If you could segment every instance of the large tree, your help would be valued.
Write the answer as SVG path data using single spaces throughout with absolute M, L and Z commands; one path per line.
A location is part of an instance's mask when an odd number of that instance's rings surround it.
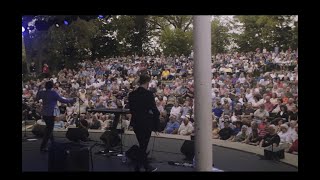
M 234 36 L 236 37 L 235 41 L 240 48 L 241 51 L 251 51 L 257 48 L 266 48 L 271 51 L 276 45 L 282 48 L 286 48 L 296 45 L 292 42 L 294 35 L 294 16 L 290 16 L 286 15 L 280 16 L 271 15 L 269 16 L 235 16 L 235 20 L 242 24 L 243 31 L 241 34 Z
M 52 25 L 49 30 L 49 42 L 48 42 L 50 49 L 49 53 L 52 58 L 52 63 L 56 65 L 64 61 L 67 67 L 75 67 L 76 63 L 83 59 L 89 59 L 92 54 L 91 50 L 92 46 L 92 40 L 98 31 L 97 25 L 96 27 L 94 23 L 95 20 L 86 21 L 79 18 L 67 26 L 63 26 L 58 28 Z
M 192 16 L 185 16 L 183 15 L 179 16 L 173 15 L 168 16 L 150 16 L 147 21 L 150 23 L 150 27 L 153 27 L 153 32 L 155 36 L 159 36 L 160 41 L 160 45 L 165 55 L 179 55 L 183 54 L 185 55 L 189 55 L 192 49 L 192 23 L 193 21 Z
M 228 32 L 229 30 L 227 26 L 222 25 L 220 18 L 216 18 L 212 21 L 211 26 L 211 44 L 212 54 L 215 55 L 218 53 L 223 53 L 227 51 L 227 48 L 230 44 L 230 36 Z
M 161 46 L 163 49 L 163 51 L 164 55 L 168 56 L 169 55 L 188 55 L 191 53 L 192 47 L 192 33 L 191 31 L 185 32 L 183 30 L 179 29 L 173 29 L 167 28 L 162 32 L 161 36 L 160 41 L 161 39 Z

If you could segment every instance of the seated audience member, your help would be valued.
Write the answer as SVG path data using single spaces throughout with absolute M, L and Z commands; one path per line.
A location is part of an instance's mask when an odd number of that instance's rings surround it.
M 292 108 L 292 111 L 289 112 L 289 116 L 288 120 L 291 121 L 291 120 L 298 121 L 298 109 L 296 105 L 295 104 Z
M 269 117 L 269 113 L 265 110 L 264 105 L 265 104 L 263 104 L 259 106 L 259 110 L 258 108 L 254 113 L 254 120 L 259 124 L 267 117 Z
M 226 124 L 223 122 L 228 121 L 229 122 L 230 120 L 231 125 L 230 128 L 231 126 L 233 130 L 232 122 L 231 124 L 232 120 L 231 122 L 229 115 L 228 117 L 228 115 L 224 115 L 226 116 L 223 116 L 220 118 L 219 119 L 218 127 L 221 129 L 224 128 L 224 124 Z
M 220 129 L 218 127 L 218 122 L 215 120 L 213 120 L 212 125 L 212 138 L 214 139 L 218 139 L 219 137 L 219 133 Z
M 223 109 L 221 107 L 221 103 L 218 102 L 217 105 L 217 107 L 212 110 L 212 111 L 216 117 L 220 118 L 221 117 L 223 113 Z
M 277 119 L 273 120 L 273 124 L 275 124 L 277 129 L 277 133 L 281 132 L 281 129 L 280 128 L 283 123 L 283 119 L 279 118 L 275 118 Z
M 298 155 L 298 137 L 292 144 L 287 152 L 290 153 Z M 295 130 L 298 135 L 298 124 L 295 125 Z
M 286 105 L 288 111 L 292 111 L 295 106 L 297 106 L 293 103 L 294 101 L 294 99 L 293 98 L 289 98 L 288 103 Z
M 244 141 L 248 144 L 257 146 L 259 143 L 261 139 L 259 136 L 258 124 L 256 122 L 252 121 L 251 124 L 251 128 L 252 128 L 251 132 L 248 137 L 246 141 Z
M 298 137 L 298 135 L 295 129 L 295 127 L 297 124 L 297 122 L 293 120 L 291 121 L 290 122 L 290 127 L 288 129 L 288 143 L 293 143 Z
M 75 112 L 74 111 L 73 116 L 71 116 L 65 120 L 67 121 L 66 125 L 68 127 L 69 125 L 73 125 L 72 126 L 76 124 L 78 117 L 77 113 Z
M 279 136 L 276 132 L 276 128 L 275 125 L 270 125 L 267 129 L 268 133 L 265 136 L 261 141 L 260 143 L 260 147 L 267 147 L 273 145 L 273 147 L 275 147 L 279 146 L 280 141 L 280 137 Z
M 288 125 L 284 124 L 283 123 L 280 127 L 280 132 L 276 133 L 279 135 L 280 139 L 280 145 L 284 145 L 285 146 L 289 143 L 288 140 L 289 138 Z
M 272 111 L 271 110 L 272 116 L 272 117 L 276 116 L 279 111 L 280 113 L 281 108 L 280 110 L 280 106 L 281 106 L 283 102 L 282 99 L 278 98 L 277 100 L 277 104 L 275 104 Z
M 90 129 L 101 129 L 101 124 L 97 117 L 97 115 L 94 115 L 92 118 L 92 123 L 91 121 Z
M 222 116 L 229 115 L 227 116 L 231 117 L 233 113 L 232 112 L 230 108 L 230 105 L 226 102 L 223 106 L 223 112 Z M 225 101 L 227 101 L 226 99 Z
M 172 108 L 170 112 L 170 115 L 173 115 L 177 117 L 180 117 L 182 111 L 182 107 L 180 106 L 179 106 L 178 102 L 175 102 L 173 107 Z
M 182 117 L 183 121 L 182 121 L 180 126 L 178 130 L 178 134 L 181 135 L 189 135 L 193 132 L 194 128 L 192 124 L 189 120 L 189 117 Z
M 285 121 L 283 122 L 288 122 L 289 115 L 287 110 L 287 106 L 283 105 L 280 106 L 280 111 L 277 113 L 276 118 L 281 118 Z
M 160 131 L 160 132 L 164 131 L 165 128 L 167 123 L 166 120 L 167 119 L 163 116 L 161 114 L 159 118 L 160 120 L 160 129 L 159 127 Z
M 176 119 L 176 116 L 172 115 L 169 118 L 170 120 L 167 124 L 164 130 L 164 133 L 169 134 L 177 134 L 178 132 L 178 130 L 180 126 Z
M 261 141 L 262 137 L 263 139 L 264 137 L 267 133 L 267 122 L 263 121 L 261 122 L 263 123 L 258 124 L 258 128 L 259 132 L 258 130 L 259 134 L 258 134 Z
M 101 129 L 104 130 L 106 130 L 108 128 L 109 124 L 109 121 L 108 123 L 106 115 L 102 115 L 101 118 L 101 120 L 99 120 L 101 125 Z
M 273 109 L 274 105 L 271 103 L 270 98 L 269 96 L 266 96 L 266 102 L 264 103 L 265 109 L 266 111 L 270 113 Z
M 234 135 L 232 128 L 230 128 L 230 121 L 224 121 L 224 128 L 223 128 L 219 131 L 219 135 L 221 140 L 231 140 L 233 137 L 233 133 Z
M 54 129 L 64 129 L 65 128 L 65 124 L 64 123 L 61 119 L 60 117 L 56 117 L 56 119 L 54 123 Z
M 241 130 L 242 124 L 240 121 L 237 121 L 233 124 L 235 124 L 235 128 L 233 128 L 234 134 L 232 135 L 236 136 Z
M 251 123 L 253 116 L 253 115 L 255 111 L 252 107 L 252 103 L 248 102 L 245 107 L 241 116 L 241 121 L 244 123 Z
M 244 124 L 241 128 L 241 131 L 239 132 L 238 133 L 234 138 L 233 141 L 238 142 L 245 142 L 245 141 L 248 137 L 247 131 L 248 127 L 245 125 Z

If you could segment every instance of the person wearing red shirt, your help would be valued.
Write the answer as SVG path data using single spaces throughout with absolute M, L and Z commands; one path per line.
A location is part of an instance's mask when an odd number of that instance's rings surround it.
M 266 111 L 271 112 L 272 111 L 274 106 L 270 101 L 270 96 L 266 96 L 266 103 L 265 101 L 264 106 Z
M 43 73 L 45 78 L 48 78 L 49 76 L 49 68 L 47 64 L 46 63 L 43 65 L 42 72 Z

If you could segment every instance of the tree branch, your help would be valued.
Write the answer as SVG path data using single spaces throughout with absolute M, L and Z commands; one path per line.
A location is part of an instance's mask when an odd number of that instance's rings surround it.
M 189 22 L 185 27 L 183 31 L 185 32 L 189 27 L 192 22 L 193 22 L 193 17 L 192 19 L 191 17 Z
M 176 28 L 177 28 L 176 24 L 170 20 L 170 17 L 164 16 L 163 18 L 166 20 Z
M 159 29 L 164 30 L 164 27 L 160 24 L 157 22 L 151 19 L 148 20 L 155 25 L 159 26 L 160 27 L 156 29 Z

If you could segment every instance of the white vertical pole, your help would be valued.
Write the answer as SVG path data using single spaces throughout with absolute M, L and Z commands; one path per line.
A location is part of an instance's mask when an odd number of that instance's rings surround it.
M 212 171 L 212 117 L 211 86 L 211 81 L 212 77 L 211 70 L 211 24 L 210 22 L 211 16 L 193 16 L 194 32 L 194 62 L 195 104 L 195 120 L 196 124 L 195 137 L 195 151 L 196 171 Z

